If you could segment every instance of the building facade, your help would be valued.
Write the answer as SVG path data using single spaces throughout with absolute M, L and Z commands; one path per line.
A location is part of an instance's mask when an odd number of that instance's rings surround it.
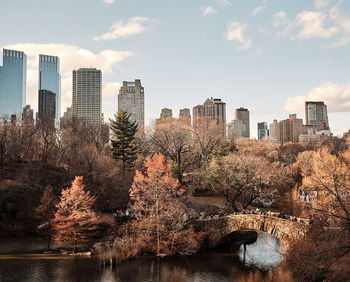
M 236 120 L 240 120 L 245 126 L 245 132 L 243 133 L 243 137 L 250 138 L 250 114 L 248 110 L 249 109 L 241 108 L 243 107 L 236 109 L 235 116 L 236 116 Z
M 277 120 L 273 120 L 273 124 L 272 122 L 269 126 L 269 140 L 276 144 L 280 145 L 281 143 L 281 130 L 280 124 Z
M 101 114 L 102 84 L 102 75 L 101 70 L 94 68 L 82 68 L 73 71 L 73 84 L 72 107 L 72 113 L 73 117 L 80 121 L 94 126 L 99 129 L 101 125 Z
M 179 116 L 179 120 L 183 122 L 185 124 L 189 126 L 191 126 L 191 116 L 190 109 L 186 108 L 182 108 L 184 109 L 180 109 Z
M 49 90 L 55 94 L 56 98 L 55 105 L 56 103 L 55 116 L 55 120 L 56 126 L 59 126 L 61 113 L 61 86 L 60 65 L 60 61 L 58 57 L 54 56 L 44 55 L 40 54 L 39 57 L 39 83 L 38 81 L 39 90 Z
M 209 127 L 210 125 L 214 125 L 218 127 L 223 137 L 227 136 L 226 135 L 226 104 L 220 99 L 216 99 L 210 98 L 205 101 L 203 105 L 198 105 L 193 108 L 193 127 L 198 128 L 204 125 L 204 126 Z
M 327 106 L 321 101 L 306 101 L 305 104 L 305 109 L 306 125 L 314 126 L 319 130 L 328 130 L 329 128 L 328 115 L 327 110 Z
M 29 124 L 33 125 L 34 123 L 34 112 L 30 105 L 26 105 L 23 109 L 22 116 L 22 120 L 24 124 Z
M 242 138 L 246 138 L 246 125 L 242 120 L 238 120 L 236 119 L 231 121 L 228 126 L 228 138 L 237 140 Z
M 266 122 L 262 122 L 257 124 L 257 138 L 260 140 L 268 137 L 269 135 L 269 131 L 268 126 Z
M 144 116 L 144 88 L 141 84 L 141 80 L 137 79 L 133 82 L 123 81 L 123 84 L 119 91 L 118 98 L 118 111 L 123 110 L 127 112 L 130 116 L 131 121 L 135 121 L 139 126 L 139 131 L 143 132 L 145 127 Z
M 8 116 L 9 117 L 12 115 L 18 115 L 22 114 L 23 109 L 26 104 L 26 82 L 27 62 L 27 58 L 24 52 L 13 50 L 3 49 L 3 66 L 0 66 L 0 115 Z
M 55 126 L 56 114 L 56 93 L 52 92 L 53 91 L 42 89 L 44 90 L 39 90 L 38 109 L 38 124 L 53 127 Z

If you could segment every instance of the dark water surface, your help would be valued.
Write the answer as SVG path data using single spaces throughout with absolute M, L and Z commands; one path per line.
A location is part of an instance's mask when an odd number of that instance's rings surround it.
M 151 281 L 179 282 L 230 281 L 293 281 L 287 266 L 283 263 L 279 264 L 281 257 L 275 249 L 277 244 L 275 238 L 260 233 L 257 243 L 247 246 L 245 254 L 243 249 L 237 254 L 206 254 L 193 256 L 165 258 L 142 257 L 121 264 L 114 269 L 100 267 L 97 258 L 91 258 L 54 255 L 20 254 L 0 255 L 0 282 L 7 282 L 79 282 L 90 282 L 94 281 L 113 282 L 129 281 L 134 282 L 142 281 L 146 282 Z M 3 245 L 3 239 L 0 239 L 0 252 Z M 257 270 L 258 267 L 266 270 Z

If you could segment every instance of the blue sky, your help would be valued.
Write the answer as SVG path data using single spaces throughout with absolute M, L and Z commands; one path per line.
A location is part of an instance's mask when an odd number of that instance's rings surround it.
M 270 123 L 274 119 L 286 119 L 289 113 L 295 113 L 304 118 L 303 103 L 306 99 L 324 100 L 329 108 L 330 125 L 335 134 L 341 134 L 350 128 L 350 1 L 328 0 L 133 0 L 1 0 L 0 46 L 24 51 L 28 56 L 28 69 L 27 102 L 37 108 L 37 63 L 39 53 L 59 56 L 61 60 L 62 84 L 62 111 L 71 104 L 71 73 L 73 69 L 92 66 L 102 69 L 104 82 L 103 93 L 103 111 L 108 118 L 117 110 L 117 94 L 121 81 L 140 78 L 145 88 L 147 121 L 157 118 L 162 107 L 172 108 L 176 116 L 180 108 L 201 104 L 209 97 L 221 98 L 227 105 L 227 120 L 233 120 L 235 109 L 242 106 L 251 109 L 251 135 L 256 137 L 256 123 L 263 121 Z

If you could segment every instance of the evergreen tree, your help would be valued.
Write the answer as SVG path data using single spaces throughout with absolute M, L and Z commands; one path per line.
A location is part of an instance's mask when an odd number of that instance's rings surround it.
M 112 131 L 113 135 L 111 142 L 112 142 L 112 152 L 113 158 L 123 161 L 122 162 L 123 174 L 127 168 L 128 169 L 132 167 L 137 157 L 137 153 L 138 149 L 134 141 L 138 128 L 136 121 L 132 122 L 130 120 L 130 114 L 123 110 L 121 110 L 115 115 L 115 120 L 110 120 L 110 127 Z

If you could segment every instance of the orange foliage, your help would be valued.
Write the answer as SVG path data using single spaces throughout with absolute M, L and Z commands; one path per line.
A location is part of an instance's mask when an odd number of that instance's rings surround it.
M 96 199 L 84 190 L 83 177 L 78 176 L 72 183 L 72 186 L 62 191 L 60 201 L 57 205 L 57 210 L 55 214 L 55 218 L 53 220 L 53 224 L 55 232 L 54 239 L 58 243 L 72 248 L 74 253 L 77 248 L 86 248 L 91 246 L 93 236 L 96 234 L 98 218 L 92 208 Z

